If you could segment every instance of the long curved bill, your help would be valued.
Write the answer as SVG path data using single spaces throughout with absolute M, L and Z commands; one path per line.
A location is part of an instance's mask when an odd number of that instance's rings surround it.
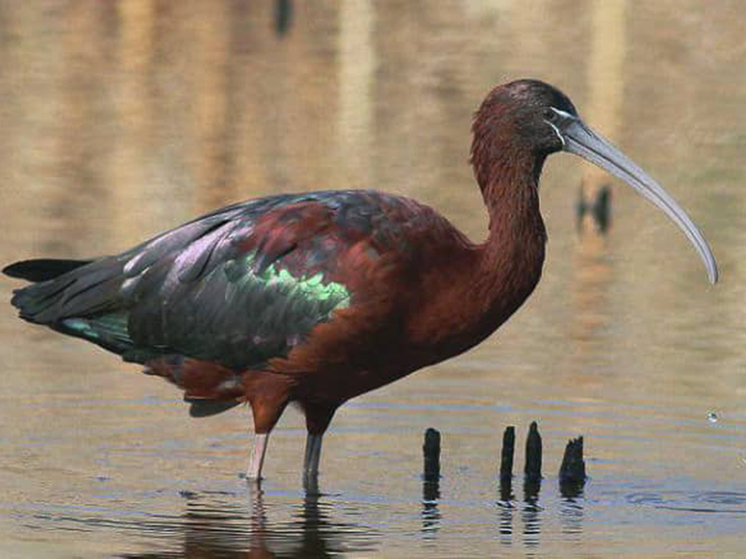
M 564 151 L 575 154 L 604 169 L 625 182 L 658 207 L 679 227 L 694 246 L 702 259 L 706 268 L 710 282 L 714 285 L 718 279 L 717 265 L 713 254 L 705 238 L 687 214 L 665 190 L 639 167 L 607 140 L 597 134 L 578 118 L 565 112 L 554 109 L 561 119 L 555 128 L 564 143 Z

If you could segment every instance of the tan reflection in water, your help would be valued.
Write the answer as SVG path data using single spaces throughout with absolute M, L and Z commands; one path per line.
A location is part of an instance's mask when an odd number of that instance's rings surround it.
M 586 106 L 578 107 L 585 121 L 614 143 L 620 128 L 626 79 L 624 71 L 624 63 L 626 51 L 626 32 L 625 28 L 627 0 L 594 0 L 591 4 L 592 22 L 588 55 L 587 79 L 588 95 Z M 600 187 L 610 181 L 610 176 L 606 171 L 591 165 L 585 165 L 582 182 L 582 192 L 587 200 L 594 200 Z
M 190 72 L 189 86 L 193 97 L 191 124 L 193 128 L 190 132 L 192 153 L 189 160 L 193 163 L 199 208 L 220 207 L 234 192 L 227 173 L 234 169 L 228 160 L 230 147 L 237 147 L 229 133 L 229 80 L 232 31 L 231 24 L 233 16 L 231 4 L 207 2 L 190 2 L 190 13 L 186 16 L 187 27 L 195 37 L 188 46 L 193 66 Z M 239 118 L 239 113 L 234 113 L 230 118 Z
M 592 4 L 593 26 L 592 24 L 587 77 L 589 94 L 586 107 L 579 109 L 588 123 L 613 142 L 619 130 L 624 96 L 625 18 L 626 0 L 595 0 Z M 580 238 L 573 259 L 572 303 L 574 319 L 571 324 L 570 336 L 575 347 L 574 357 L 580 362 L 573 366 L 582 366 L 589 354 L 603 350 L 593 343 L 598 339 L 598 333 L 608 326 L 611 315 L 606 309 L 610 303 L 608 296 L 608 284 L 613 281 L 613 274 L 605 255 L 608 249 L 608 245 L 591 212 L 585 212 L 579 225 Z M 610 177 L 607 172 L 593 165 L 584 165 L 579 196 L 588 204 L 595 203 L 601 192 L 602 187 L 610 185 Z
M 112 229 L 117 238 L 135 239 L 144 231 L 148 231 L 153 220 L 153 206 L 158 203 L 151 194 L 157 186 L 148 172 L 154 137 L 152 77 L 154 70 L 155 6 L 153 0 L 128 0 L 116 4 L 121 36 L 116 52 L 118 72 L 114 72 L 116 101 L 112 115 L 116 122 L 108 125 L 118 129 L 112 151 L 111 179 Z M 117 211 L 116 208 L 139 208 L 139 211 Z
M 339 110 L 336 118 L 339 162 L 342 173 L 342 179 L 352 187 L 370 186 L 371 174 L 371 133 L 373 129 L 373 88 L 375 76 L 376 56 L 373 41 L 373 35 L 375 27 L 374 10 L 369 0 L 362 0 L 354 2 L 342 2 L 339 18 L 340 28 L 338 38 L 339 62 Z

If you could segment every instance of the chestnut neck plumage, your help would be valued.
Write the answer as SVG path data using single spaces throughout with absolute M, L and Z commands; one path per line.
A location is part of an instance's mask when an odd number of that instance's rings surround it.
M 489 237 L 481 244 L 469 244 L 459 232 L 452 231 L 455 241 L 427 283 L 440 297 L 426 299 L 427 303 L 412 313 L 411 332 L 407 342 L 427 348 L 411 361 L 415 368 L 458 354 L 485 339 L 513 314 L 533 291 L 540 278 L 546 238 L 545 228 L 539 211 L 538 182 L 544 156 L 536 156 L 531 148 L 511 139 L 511 126 L 497 126 L 493 118 L 481 119 L 475 119 L 471 162 L 489 214 Z M 495 137 L 495 130 L 504 131 L 502 136 Z
M 501 314 L 500 323 L 518 308 L 533 290 L 540 277 L 544 258 L 546 232 L 539 208 L 539 197 L 538 186 L 545 155 L 535 153 L 531 147 L 511 138 L 511 125 L 504 126 L 505 133 L 496 137 L 494 124 L 485 128 L 478 118 L 474 126 L 474 139 L 472 147 L 472 165 L 489 214 L 489 238 L 478 247 L 478 269 L 475 295 L 485 301 L 491 312 Z

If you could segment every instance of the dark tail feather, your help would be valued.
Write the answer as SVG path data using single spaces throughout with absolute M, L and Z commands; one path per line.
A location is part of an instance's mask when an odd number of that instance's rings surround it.
M 38 259 L 15 262 L 2 269 L 2 273 L 11 277 L 24 279 L 33 282 L 41 282 L 53 279 L 70 271 L 90 263 L 91 260 Z
M 121 310 L 117 305 L 120 299 L 120 288 L 125 278 L 122 274 L 122 264 L 116 258 L 108 257 L 93 261 L 53 260 L 44 259 L 19 262 L 5 268 L 4 273 L 37 282 L 15 290 L 10 303 L 19 309 L 21 318 L 34 323 L 59 326 L 64 319 L 71 318 L 89 318 Z

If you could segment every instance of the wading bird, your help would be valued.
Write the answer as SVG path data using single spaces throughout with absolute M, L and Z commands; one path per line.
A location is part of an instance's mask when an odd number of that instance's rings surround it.
M 28 260 L 9 265 L 3 272 L 36 283 L 16 291 L 12 301 L 23 319 L 93 343 L 145 367 L 147 373 L 162 376 L 182 389 L 192 416 L 210 416 L 247 401 L 252 410 L 256 436 L 246 477 L 259 480 L 270 433 L 289 402 L 297 402 L 304 412 L 308 431 L 304 467 L 305 480 L 316 477 L 323 435 L 338 407 L 349 399 L 468 350 L 489 336 L 519 308 L 539 282 L 545 254 L 546 231 L 539 209 L 539 179 L 546 156 L 559 151 L 571 152 L 614 174 L 662 209 L 685 233 L 704 261 L 711 283 L 717 280 L 717 266 L 706 241 L 689 217 L 659 185 L 606 140 L 584 125 L 570 99 L 552 86 L 536 80 L 519 80 L 494 88 L 474 116 L 471 162 L 489 214 L 489 238 L 482 244 L 473 243 L 436 211 L 411 199 L 371 190 L 326 191 L 268 196 L 217 210 L 117 255 L 93 260 Z

